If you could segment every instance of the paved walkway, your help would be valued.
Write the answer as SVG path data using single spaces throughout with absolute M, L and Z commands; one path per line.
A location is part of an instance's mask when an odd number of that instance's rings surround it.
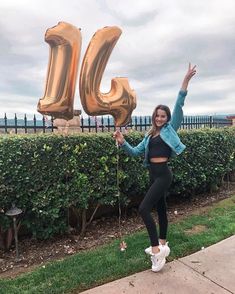
M 165 266 L 160 272 L 154 273 L 150 270 L 138 273 L 112 282 L 80 293 L 87 294 L 177 294 L 222 294 L 235 293 L 235 234 L 233 236 L 218 243 L 193 254 L 168 263 Z

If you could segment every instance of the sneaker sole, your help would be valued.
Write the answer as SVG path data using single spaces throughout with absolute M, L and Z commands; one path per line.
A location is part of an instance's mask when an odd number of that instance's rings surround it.
M 164 266 L 166 262 L 166 259 L 164 258 L 161 263 L 158 267 L 153 267 L 152 265 L 152 270 L 153 272 L 157 272 L 161 270 Z

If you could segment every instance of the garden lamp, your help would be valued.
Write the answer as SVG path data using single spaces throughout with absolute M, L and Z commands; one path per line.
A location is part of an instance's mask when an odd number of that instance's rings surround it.
M 5 214 L 13 219 L 14 233 L 15 242 L 16 252 L 16 259 L 18 262 L 19 258 L 18 241 L 18 233 L 17 229 L 16 220 L 17 216 L 21 214 L 22 212 L 22 210 L 18 208 L 13 204 L 12 203 L 12 208 L 5 213 Z

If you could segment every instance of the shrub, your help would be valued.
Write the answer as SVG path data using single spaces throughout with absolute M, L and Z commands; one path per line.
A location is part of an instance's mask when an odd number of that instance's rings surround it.
M 118 151 L 110 133 L 102 133 L 100 134 L 83 134 L 64 136 L 51 134 L 37 135 L 9 135 L 0 137 L 0 211 L 9 209 L 12 203 L 24 210 L 23 223 L 36 238 L 48 238 L 54 234 L 67 232 L 69 225 L 69 207 L 78 210 L 80 229 L 85 230 L 87 218 L 86 213 L 88 209 L 92 208 L 96 211 L 101 205 L 116 205 L 119 199 L 118 194 L 117 180 L 119 181 L 120 191 L 120 197 L 122 204 L 127 204 L 132 197 L 144 195 L 148 186 L 148 172 L 143 166 L 143 157 L 128 157 L 122 149 Z M 170 194 L 187 195 L 192 195 L 210 190 L 213 185 L 219 185 L 225 174 L 235 169 L 234 158 L 235 128 L 231 128 L 181 131 L 179 135 L 188 148 L 182 155 L 170 160 L 170 165 L 174 174 L 173 182 L 170 190 Z M 131 131 L 126 137 L 129 142 L 134 145 L 138 144 L 143 137 L 143 133 Z M 2 212 L 0 219 L 2 232 L 8 228 L 10 224 Z

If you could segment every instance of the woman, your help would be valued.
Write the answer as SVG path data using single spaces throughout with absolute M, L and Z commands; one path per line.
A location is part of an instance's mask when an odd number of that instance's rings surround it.
M 158 105 L 155 109 L 152 115 L 152 127 L 144 138 L 136 147 L 132 147 L 124 138 L 121 132 L 119 131 L 114 132 L 113 137 L 117 140 L 119 145 L 130 155 L 135 156 L 145 153 L 144 165 L 149 168 L 149 172 L 151 185 L 139 208 L 139 211 L 147 229 L 149 235 L 151 246 L 145 249 L 145 252 L 151 256 L 152 266 L 152 271 L 156 272 L 161 270 L 166 262 L 166 257 L 170 254 L 170 249 L 166 240 L 168 222 L 166 208 L 166 193 L 172 181 L 172 173 L 167 164 L 170 157 L 181 154 L 185 148 L 185 146 L 180 140 L 176 132 L 180 126 L 183 119 L 183 113 L 182 109 L 187 92 L 188 84 L 191 79 L 196 73 L 196 66 L 191 67 L 190 62 L 189 65 L 188 70 L 184 78 L 181 89 L 179 92 L 172 116 L 169 108 L 164 105 Z M 156 206 L 159 222 L 159 240 L 155 222 L 151 215 L 151 211 Z

